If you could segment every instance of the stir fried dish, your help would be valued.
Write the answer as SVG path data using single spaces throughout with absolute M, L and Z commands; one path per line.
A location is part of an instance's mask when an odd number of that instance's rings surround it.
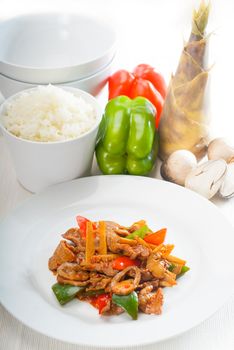
M 172 255 L 173 244 L 164 244 L 167 229 L 164 228 L 156 232 L 152 232 L 145 221 L 141 220 L 127 227 L 111 221 L 105 221 L 93 222 L 81 216 L 77 216 L 78 227 L 71 228 L 61 236 L 63 237 L 49 261 L 49 268 L 56 276 L 58 282 L 51 287 L 59 303 L 63 305 L 75 298 L 88 302 L 98 309 L 100 315 L 116 315 L 127 312 L 132 319 L 137 319 L 139 311 L 148 314 L 161 314 L 163 302 L 163 288 L 175 286 L 179 277 L 190 269 L 186 265 L 186 261 Z

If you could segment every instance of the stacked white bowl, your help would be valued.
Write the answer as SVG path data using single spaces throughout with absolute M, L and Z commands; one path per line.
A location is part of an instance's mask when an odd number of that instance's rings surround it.
M 53 84 L 79 88 L 96 96 L 105 84 L 111 72 L 112 65 L 116 50 L 116 36 L 113 28 L 97 19 L 76 14 L 49 13 L 47 14 L 36 14 L 20 16 L 16 17 L 0 22 L 0 91 L 6 99 L 19 91 L 39 85 Z

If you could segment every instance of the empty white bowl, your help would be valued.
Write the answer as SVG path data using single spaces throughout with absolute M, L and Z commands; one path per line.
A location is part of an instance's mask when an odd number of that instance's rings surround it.
M 48 142 L 36 142 L 23 139 L 15 136 L 6 130 L 2 123 L 1 117 L 4 114 L 7 103 L 17 98 L 21 93 L 16 94 L 4 102 L 0 108 L 0 127 L 7 143 L 10 151 L 15 168 L 17 177 L 20 183 L 28 190 L 32 192 L 37 192 L 51 185 L 62 182 L 71 180 L 76 178 L 89 175 L 91 169 L 98 127 L 102 116 L 102 111 L 96 99 L 92 96 L 81 90 L 69 87 L 64 87 L 64 89 L 69 91 L 78 96 L 82 96 L 83 99 L 93 106 L 97 114 L 97 120 L 93 127 L 86 133 L 74 139 L 64 141 Z
M 113 59 L 108 65 L 101 70 L 94 74 L 83 79 L 77 80 L 70 82 L 66 82 L 59 84 L 52 84 L 54 85 L 61 86 L 59 85 L 77 88 L 85 91 L 89 93 L 95 97 L 101 90 L 103 88 L 112 72 Z M 0 91 L 4 97 L 4 98 L 8 98 L 13 95 L 23 90 L 32 88 L 38 85 L 37 83 L 33 84 L 21 81 L 16 80 L 0 74 Z M 53 82 L 48 81 L 46 85 Z
M 115 53 L 116 39 L 114 30 L 108 25 L 99 20 L 76 14 L 50 13 L 52 14 L 37 14 L 20 16 L 4 21 L 0 22 L 0 73 L 13 79 L 34 84 L 62 83 L 77 80 L 91 75 L 103 69 L 112 59 Z

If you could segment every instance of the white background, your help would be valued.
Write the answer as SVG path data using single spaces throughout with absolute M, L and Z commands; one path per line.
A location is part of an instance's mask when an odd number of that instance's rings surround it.
M 115 68 L 133 69 L 138 63 L 148 63 L 154 66 L 163 73 L 168 82 L 171 74 L 175 70 L 183 43 L 189 33 L 190 20 L 193 7 L 198 5 L 200 1 L 192 0 L 89 0 L 37 0 L 0 0 L 0 20 L 21 13 L 55 11 L 79 12 L 102 18 L 114 25 L 118 35 L 118 51 L 115 63 Z M 210 105 L 211 129 L 214 136 L 226 136 L 233 140 L 234 132 L 234 114 L 233 110 L 234 94 L 233 82 L 234 78 L 234 0 L 213 0 L 211 4 L 211 16 L 208 30 L 213 33 L 210 38 L 210 49 L 209 53 L 210 65 L 214 65 L 211 71 Z M 170 350 L 234 350 L 234 297 L 215 316 L 190 332 L 175 339 L 147 349 Z M 74 350 L 78 348 L 38 335 L 16 321 L 1 308 L 0 313 L 0 350 Z M 16 182 L 13 168 L 8 154 L 1 139 L 0 142 L 0 217 L 6 213 L 21 200 L 29 196 Z M 227 204 L 222 205 L 224 213 L 234 222 L 234 215 L 233 200 Z

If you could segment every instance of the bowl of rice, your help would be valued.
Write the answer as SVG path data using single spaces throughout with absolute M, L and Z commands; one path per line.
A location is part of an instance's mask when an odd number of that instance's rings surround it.
M 15 168 L 18 180 L 24 188 L 32 192 L 38 192 L 51 185 L 67 181 L 90 174 L 98 128 L 102 115 L 102 110 L 96 99 L 91 95 L 81 90 L 70 87 L 56 87 L 52 85 L 40 86 L 20 92 L 10 97 L 1 105 L 0 112 L 0 126 L 10 151 Z

